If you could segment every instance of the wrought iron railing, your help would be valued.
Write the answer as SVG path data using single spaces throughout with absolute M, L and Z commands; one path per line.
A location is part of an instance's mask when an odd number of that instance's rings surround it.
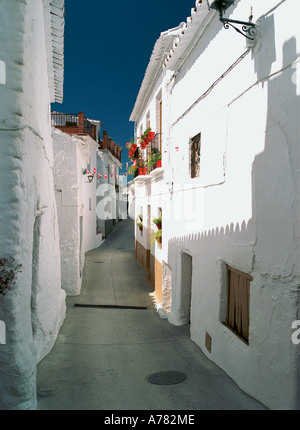
M 150 142 L 147 148 L 147 169 L 148 173 L 149 173 L 157 168 L 158 163 L 155 160 L 155 156 L 157 159 L 158 154 L 161 154 L 161 136 L 158 132 L 155 136 L 154 141 Z
M 93 136 L 93 131 L 92 133 L 93 128 L 92 124 L 85 118 L 84 119 L 84 129 L 92 138 Z
M 51 115 L 51 122 L 52 126 L 65 127 L 69 127 L 67 126 L 74 127 L 78 127 L 78 114 L 66 114 L 54 112 L 52 112 Z
M 51 122 L 52 126 L 61 127 L 79 127 L 79 115 L 77 114 L 67 114 L 55 112 L 51 112 Z M 93 127 L 92 123 L 85 118 L 84 117 L 83 125 L 83 129 L 77 131 L 82 132 L 89 134 L 92 138 L 96 137 L 93 134 Z

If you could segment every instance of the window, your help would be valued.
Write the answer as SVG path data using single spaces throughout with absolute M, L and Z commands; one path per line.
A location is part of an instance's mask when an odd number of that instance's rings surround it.
M 162 151 L 162 111 L 163 107 L 162 96 L 162 92 L 160 91 L 156 99 L 156 133 L 158 133 L 158 137 L 159 143 L 158 141 L 159 146 L 158 148 L 161 153 Z
M 146 129 L 147 129 L 151 127 L 150 124 L 150 111 L 148 111 L 146 117 Z
M 190 154 L 191 178 L 195 178 L 200 176 L 200 163 L 201 143 L 201 133 L 199 133 L 191 139 L 190 152 Z
M 250 282 L 254 279 L 249 275 L 241 272 L 227 265 L 228 287 L 227 318 L 226 325 L 230 328 L 244 340 L 248 343 L 249 335 L 249 317 L 250 311 L 249 307 L 250 299 Z

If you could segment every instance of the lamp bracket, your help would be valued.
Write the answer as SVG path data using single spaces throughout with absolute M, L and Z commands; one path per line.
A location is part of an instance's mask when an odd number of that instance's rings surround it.
M 258 32 L 258 30 L 257 25 L 251 22 L 241 21 L 224 18 L 220 16 L 220 21 L 222 22 L 225 29 L 229 29 L 230 26 L 236 30 L 239 33 L 245 37 L 250 40 L 254 40 Z M 241 29 L 235 26 L 237 25 L 241 26 Z
M 224 14 L 227 9 L 233 4 L 234 4 L 235 0 L 215 0 L 211 1 L 207 0 L 208 10 L 213 9 L 219 12 L 219 18 L 220 22 L 222 22 L 225 29 L 229 29 L 231 27 L 235 29 L 239 33 L 248 39 L 253 41 L 255 39 L 258 32 L 258 26 L 252 22 L 253 16 L 252 11 L 252 7 L 250 14 L 248 22 L 244 21 L 233 20 L 228 18 L 224 18 Z

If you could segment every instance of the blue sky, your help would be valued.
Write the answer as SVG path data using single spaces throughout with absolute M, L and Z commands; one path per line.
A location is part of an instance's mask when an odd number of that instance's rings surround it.
M 125 147 L 126 142 L 134 135 L 134 124 L 129 119 L 155 43 L 161 32 L 177 26 L 191 15 L 191 8 L 195 6 L 195 0 L 152 0 L 148 2 L 133 0 L 122 1 L 94 0 L 65 0 L 66 15 L 65 34 L 65 63 L 64 86 L 64 100 L 62 104 L 52 104 L 51 109 L 65 113 L 76 113 L 83 110 L 86 117 L 102 121 L 103 127 L 117 144 Z M 127 163 L 127 150 L 123 149 L 122 162 Z

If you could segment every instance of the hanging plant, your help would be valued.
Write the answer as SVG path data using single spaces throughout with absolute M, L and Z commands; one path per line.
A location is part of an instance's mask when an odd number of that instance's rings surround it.
M 154 140 L 155 136 L 155 132 L 150 129 L 147 134 L 148 135 L 148 139 L 150 143 L 151 142 Z
M 140 147 L 141 145 L 142 149 L 145 149 L 148 144 L 152 141 L 153 141 L 155 136 L 155 132 L 152 131 L 151 128 L 147 128 L 141 136 Z
M 161 153 L 157 148 L 153 148 L 150 154 L 150 159 L 149 157 L 148 165 L 150 168 L 154 166 L 157 167 L 161 167 Z
M 153 224 L 155 224 L 158 229 L 161 230 L 162 228 L 162 218 L 160 217 L 155 218 L 153 220 Z
M 160 245 L 161 245 L 162 241 L 162 230 L 156 230 L 158 231 L 153 231 L 151 236 L 150 241 L 151 245 L 153 245 L 155 241 Z

